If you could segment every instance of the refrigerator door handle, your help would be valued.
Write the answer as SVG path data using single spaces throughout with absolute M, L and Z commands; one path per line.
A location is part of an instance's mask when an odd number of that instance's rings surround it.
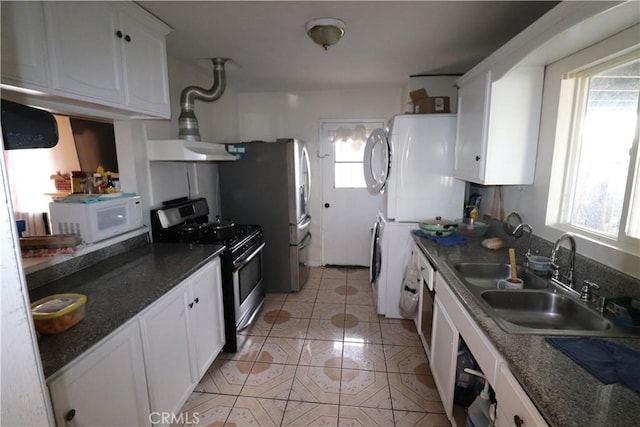
M 310 245 L 312 236 L 311 233 L 308 233 L 300 244 L 299 249 L 300 250 L 304 249 L 305 248 Z
M 311 218 L 308 214 L 299 224 L 298 222 L 298 230 L 302 230 L 308 228 L 311 222 Z

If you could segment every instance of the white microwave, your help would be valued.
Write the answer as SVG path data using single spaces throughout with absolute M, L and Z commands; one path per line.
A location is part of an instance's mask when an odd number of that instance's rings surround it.
M 49 204 L 52 234 L 68 234 L 75 233 L 80 235 L 85 243 L 93 243 L 137 229 L 143 226 L 141 196 L 128 197 L 121 197 L 90 203 L 53 202 Z

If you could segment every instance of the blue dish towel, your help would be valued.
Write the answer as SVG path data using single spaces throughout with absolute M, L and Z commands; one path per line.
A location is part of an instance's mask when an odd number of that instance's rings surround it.
M 466 243 L 468 241 L 466 237 L 455 232 L 448 236 L 438 237 L 440 236 L 432 236 L 425 233 L 419 229 L 415 229 L 411 232 L 418 236 L 434 241 L 438 244 L 445 246 L 449 246 Z
M 596 338 L 573 338 L 545 337 L 546 341 L 553 345 L 578 364 L 605 384 L 610 384 L 620 382 L 639 393 L 640 393 L 640 352 L 623 345 L 602 339 Z

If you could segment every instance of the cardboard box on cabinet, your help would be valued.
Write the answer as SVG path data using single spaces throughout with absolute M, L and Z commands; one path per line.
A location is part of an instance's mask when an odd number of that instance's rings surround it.
M 410 96 L 413 104 L 413 112 L 421 114 L 428 113 L 450 113 L 450 98 L 447 96 L 438 96 L 430 97 L 425 89 L 418 89 L 418 90 L 410 92 Z

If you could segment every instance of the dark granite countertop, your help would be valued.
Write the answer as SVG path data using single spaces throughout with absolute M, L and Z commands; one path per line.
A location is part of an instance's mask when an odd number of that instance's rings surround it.
M 605 385 L 544 340 L 544 336 L 511 334 L 506 332 L 487 314 L 457 277 L 448 263 L 467 261 L 509 262 L 507 249 L 489 250 L 481 246 L 481 238 L 472 239 L 466 244 L 454 246 L 441 246 L 429 240 L 414 236 L 415 240 L 450 286 L 454 293 L 502 356 L 514 376 L 550 425 L 559 426 L 636 426 L 640 417 L 640 394 L 621 384 Z M 640 338 L 606 338 L 612 341 L 640 350 Z
M 82 321 L 68 330 L 55 335 L 41 335 L 39 346 L 45 377 L 49 377 L 119 327 L 132 318 L 224 250 L 224 246 L 217 245 L 168 244 L 159 243 L 142 246 L 109 258 L 96 264 L 30 291 L 31 302 L 57 293 L 79 293 L 87 295 L 86 314 Z

